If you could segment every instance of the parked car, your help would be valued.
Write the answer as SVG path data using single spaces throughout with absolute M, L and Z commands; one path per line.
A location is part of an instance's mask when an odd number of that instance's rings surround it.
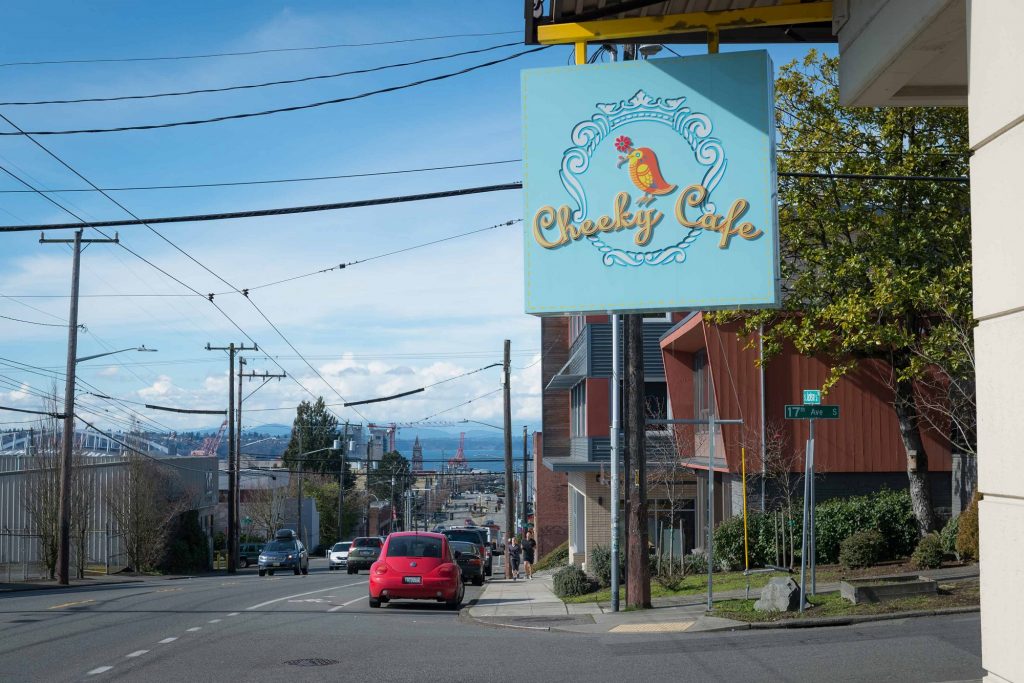
M 379 559 L 371 567 L 369 583 L 369 604 L 371 608 L 379 608 L 381 604 L 396 599 L 420 599 L 444 602 L 449 609 L 457 609 L 463 600 L 464 590 L 460 569 L 447 538 L 442 534 L 423 532 L 396 532 L 388 535 Z
M 275 539 L 269 542 L 263 549 L 258 558 L 258 576 L 273 575 L 277 569 L 292 569 L 295 575 L 308 574 L 309 568 L 309 559 L 307 550 L 292 530 L 284 529 L 278 531 L 275 535 Z
M 239 566 L 246 568 L 253 564 L 257 564 L 259 556 L 265 544 L 259 543 L 241 543 L 239 546 Z
M 451 541 L 450 545 L 460 569 L 463 582 L 471 582 L 475 586 L 482 586 L 485 579 L 483 561 L 478 547 L 474 543 L 459 541 Z
M 384 543 L 381 538 L 376 537 L 358 537 L 353 540 L 348 552 L 346 567 L 348 574 L 358 573 L 359 569 L 369 569 L 373 563 L 377 561 L 380 556 L 381 549 Z
M 328 568 L 331 570 L 347 568 L 347 559 L 352 542 L 338 542 L 328 550 Z
M 493 571 L 493 559 L 490 546 L 488 540 L 487 530 L 479 527 L 451 527 L 444 530 L 442 534 L 452 541 L 460 541 L 473 543 L 478 546 L 484 565 L 484 570 L 485 576 L 491 576 Z

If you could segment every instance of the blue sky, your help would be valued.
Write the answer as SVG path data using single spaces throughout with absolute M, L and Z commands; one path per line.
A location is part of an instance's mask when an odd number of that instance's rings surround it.
M 515 31 L 507 35 L 214 59 L 0 67 L 0 101 L 111 96 L 252 83 L 383 65 L 521 40 L 521 2 L 387 3 L 275 2 L 80 3 L 6 4 L 0 8 L 0 62 L 175 55 L 388 40 L 450 34 Z M 330 389 L 305 366 L 241 295 L 218 296 L 216 302 L 302 385 L 331 402 L 374 397 L 430 384 L 500 360 L 503 338 L 513 340 L 513 421 L 540 424 L 539 321 L 523 314 L 520 228 L 507 227 L 256 292 L 251 298 L 332 384 Z M 520 157 L 519 70 L 567 63 L 570 48 L 556 48 L 439 83 L 343 104 L 261 118 L 164 130 L 40 138 L 41 142 L 101 187 L 215 182 L 346 174 L 516 159 Z M 126 353 L 79 365 L 80 377 L 111 396 L 178 407 L 218 408 L 226 402 L 226 358 L 202 348 L 244 339 L 208 302 L 198 297 L 129 297 L 124 294 L 185 293 L 183 288 L 117 246 L 95 245 L 83 254 L 82 293 L 120 295 L 82 298 L 79 356 L 143 344 L 160 350 L 157 354 Z M 245 288 L 521 217 L 518 191 L 383 207 L 238 221 L 170 225 L 159 228 L 175 243 L 234 285 Z M 0 111 L 26 130 L 104 127 L 215 116 L 329 99 L 412 81 L 514 53 L 519 47 L 365 75 L 238 92 L 125 102 L 38 106 L 0 106 Z M 389 196 L 520 180 L 519 163 L 468 169 L 279 185 L 113 193 L 119 201 L 140 217 L 226 211 Z M 70 252 L 61 245 L 41 245 L 34 233 L 0 235 L 0 315 L 53 324 L 67 318 Z M 499 369 L 490 369 L 396 402 L 364 407 L 361 415 L 375 421 L 418 420 L 499 388 Z M 64 365 L 66 330 L 0 319 L 0 356 L 56 370 Z M 81 188 L 84 184 L 24 138 L 1 137 L 0 164 L 44 189 Z M 120 229 L 124 244 L 202 292 L 221 292 L 226 287 L 142 226 Z M 252 411 L 245 423 L 291 422 L 295 403 L 310 394 L 287 379 L 264 387 L 245 404 Z M 0 194 L 0 224 L 66 222 L 73 219 L 35 194 Z M 34 408 L 51 380 L 0 363 L 0 404 Z M 94 193 L 61 193 L 53 198 L 87 219 L 122 219 L 123 211 Z M 500 391 L 437 418 L 500 420 Z M 143 411 L 167 427 L 204 426 L 220 420 Z M 79 411 L 115 428 L 121 426 L 98 399 L 84 397 Z M 771 48 L 776 66 L 804 53 L 804 46 Z M 260 353 L 250 353 L 249 369 L 277 371 Z M 13 426 L 25 416 L 0 412 L 0 427 Z M 23 189 L 3 175 L 0 190 Z M 339 406 L 342 418 L 362 419 Z

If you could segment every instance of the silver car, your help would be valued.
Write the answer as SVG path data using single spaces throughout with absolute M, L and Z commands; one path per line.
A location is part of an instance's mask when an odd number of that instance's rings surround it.
M 351 542 L 339 542 L 329 549 L 327 554 L 328 558 L 328 564 L 329 570 L 342 569 L 346 569 L 349 550 L 352 544 Z

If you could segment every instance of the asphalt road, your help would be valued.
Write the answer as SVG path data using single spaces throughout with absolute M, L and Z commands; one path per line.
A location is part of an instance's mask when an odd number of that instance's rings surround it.
M 290 680 L 477 681 L 494 677 L 538 681 L 949 681 L 981 678 L 978 615 L 902 620 L 839 628 L 728 633 L 600 636 L 500 629 L 470 623 L 432 603 L 393 603 L 372 611 L 367 605 L 367 576 L 326 571 L 323 559 L 315 560 L 309 576 L 280 575 L 260 578 L 251 569 L 238 574 L 66 590 L 47 590 L 0 594 L 0 681 L 81 681 Z M 316 666 L 300 666 L 295 660 L 327 660 Z M 467 602 L 479 595 L 480 589 L 467 586 Z

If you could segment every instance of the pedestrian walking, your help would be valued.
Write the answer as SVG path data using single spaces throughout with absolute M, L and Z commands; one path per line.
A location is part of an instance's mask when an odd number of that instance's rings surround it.
M 536 548 L 537 544 L 533 537 L 533 531 L 527 531 L 522 545 L 523 551 L 523 562 L 526 578 L 533 579 L 533 565 L 535 561 Z
M 517 580 L 519 576 L 520 563 L 522 552 L 522 547 L 514 536 L 508 539 L 507 552 L 509 559 L 512 572 L 512 576 L 513 582 Z

